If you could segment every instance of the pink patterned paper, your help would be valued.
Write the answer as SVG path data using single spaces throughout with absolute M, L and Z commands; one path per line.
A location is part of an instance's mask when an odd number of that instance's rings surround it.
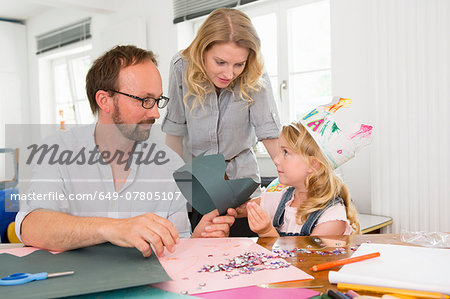
M 205 265 L 216 265 L 220 263 L 228 264 L 228 259 L 233 258 L 247 252 L 258 252 L 271 255 L 272 253 L 249 239 L 237 238 L 220 238 L 208 239 L 200 238 L 198 239 L 181 239 L 174 253 L 165 252 L 164 256 L 160 257 L 159 259 L 164 268 L 173 281 L 155 284 L 153 286 L 170 292 L 194 294 L 248 286 L 286 281 L 314 279 L 313 277 L 293 266 L 271 270 L 264 270 L 248 274 L 241 274 L 236 269 L 231 272 L 198 272 Z M 240 274 L 226 280 L 226 273 L 231 274 Z
M 30 254 L 37 250 L 41 250 L 43 249 L 32 247 L 18 247 L 16 248 L 0 249 L 0 254 L 4 254 L 3 253 L 14 255 L 18 257 L 22 257 Z M 53 254 L 57 254 L 61 252 L 55 251 L 48 251 Z

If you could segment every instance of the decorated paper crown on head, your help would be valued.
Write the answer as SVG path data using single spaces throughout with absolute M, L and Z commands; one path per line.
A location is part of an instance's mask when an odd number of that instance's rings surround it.
M 351 100 L 349 99 L 334 97 L 332 103 L 318 107 L 303 117 L 300 122 L 308 131 L 314 139 L 330 162 L 336 168 L 340 166 L 355 156 L 356 152 L 366 145 L 370 144 L 371 140 L 372 126 L 362 124 L 358 125 L 355 129 L 345 133 L 336 123 L 334 117 L 334 113 L 341 108 L 350 106 Z

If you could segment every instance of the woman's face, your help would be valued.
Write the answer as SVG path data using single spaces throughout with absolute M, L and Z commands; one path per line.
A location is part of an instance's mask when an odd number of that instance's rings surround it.
M 249 49 L 241 47 L 232 42 L 222 43 L 216 44 L 206 51 L 204 56 L 205 70 L 208 77 L 217 88 L 225 88 L 237 77 L 243 72 L 249 55 Z

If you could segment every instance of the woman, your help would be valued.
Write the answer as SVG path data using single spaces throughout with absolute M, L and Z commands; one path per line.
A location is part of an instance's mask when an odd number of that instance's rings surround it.
M 188 48 L 175 55 L 170 65 L 169 88 L 169 101 L 167 114 L 163 120 L 162 129 L 167 135 L 166 144 L 185 158 L 189 159 L 202 153 L 211 154 L 223 154 L 226 161 L 226 176 L 231 179 L 249 177 L 258 182 L 260 181 L 258 164 L 252 149 L 258 139 L 262 141 L 271 157 L 275 157 L 277 150 L 277 141 L 281 128 L 280 122 L 269 79 L 266 73 L 263 74 L 263 63 L 260 51 L 260 40 L 248 16 L 238 10 L 222 8 L 212 12 L 201 26 L 195 38 Z M 251 196 L 259 196 L 259 189 Z

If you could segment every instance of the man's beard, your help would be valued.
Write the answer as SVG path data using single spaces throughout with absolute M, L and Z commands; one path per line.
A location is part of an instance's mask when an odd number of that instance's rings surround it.
M 154 124 L 155 119 L 151 118 L 140 122 L 137 124 L 126 124 L 123 122 L 121 113 L 116 100 L 114 100 L 114 107 L 115 109 L 112 118 L 116 126 L 124 137 L 129 138 L 127 139 L 140 142 L 149 139 L 150 131 L 151 127 L 149 128 L 143 128 L 139 125 L 144 124 Z

